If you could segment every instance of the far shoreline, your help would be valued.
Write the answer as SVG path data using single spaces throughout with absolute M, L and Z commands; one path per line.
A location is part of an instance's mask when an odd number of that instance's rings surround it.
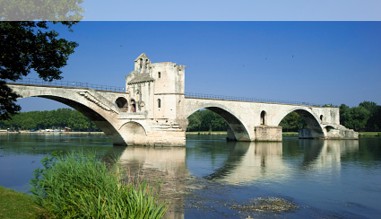
M 29 130 L 14 131 L 0 130 L 0 135 L 4 135 L 11 134 L 9 135 L 22 134 L 31 134 L 52 135 L 69 135 L 73 134 L 86 135 L 105 135 L 104 132 L 82 131 L 58 131 L 60 132 L 53 131 L 49 132 L 43 131 L 27 131 Z M 186 132 L 186 135 L 227 135 L 227 131 L 193 131 L 191 132 Z M 359 137 L 381 137 L 381 132 L 359 132 Z M 282 133 L 283 137 L 298 137 L 298 132 L 284 132 Z
M 10 134 L 39 134 L 50 135 L 54 135 L 79 134 L 84 134 L 89 135 L 87 134 L 96 135 L 105 135 L 104 132 L 94 132 L 88 131 L 90 132 L 81 131 L 75 132 L 77 131 L 58 132 L 52 132 L 34 131 L 27 131 L 24 130 L 20 131 L 0 131 L 0 135 L 3 134 L 3 135 Z

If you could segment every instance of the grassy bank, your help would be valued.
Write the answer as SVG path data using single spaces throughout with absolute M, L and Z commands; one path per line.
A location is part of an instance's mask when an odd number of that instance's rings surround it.
M 0 131 L 0 134 L 33 134 L 50 135 L 57 135 L 55 134 L 64 135 L 80 134 L 83 135 L 104 135 L 104 132 L 83 132 L 77 131 L 79 132 L 74 131 L 70 132 L 51 132 L 33 131 L 22 130 L 20 131 Z
M 299 136 L 298 132 L 284 132 L 282 133 L 283 137 L 298 137 Z
M 150 188 L 143 183 L 135 184 L 129 182 L 125 183 L 120 179 L 124 178 L 119 172 L 117 166 L 108 167 L 94 155 L 86 155 L 81 153 L 73 154 L 56 157 L 47 157 L 42 162 L 45 168 L 36 171 L 35 177 L 32 181 L 32 192 L 35 196 L 37 203 L 48 212 L 56 218 L 108 218 L 112 219 L 125 218 L 162 218 L 166 211 L 166 207 L 162 204 L 158 203 L 156 197 Z
M 29 195 L 21 193 L 2 187 L 0 187 L 0 218 L 5 219 L 18 219 L 22 218 L 35 219 L 40 218 L 46 212 L 40 207 L 34 203 L 32 197 Z
M 225 131 L 196 131 L 192 132 L 186 132 L 187 135 L 225 135 L 228 133 Z
M 197 131 L 193 132 L 186 132 L 187 135 L 227 135 L 227 132 L 225 131 Z M 283 136 L 293 137 L 298 136 L 298 132 L 283 132 Z
M 359 135 L 359 137 L 381 137 L 381 132 L 360 132 Z

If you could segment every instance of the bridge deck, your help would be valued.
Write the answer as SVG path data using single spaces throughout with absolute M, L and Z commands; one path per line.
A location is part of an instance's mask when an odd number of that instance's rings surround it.
M 208 94 L 190 93 L 185 93 L 185 98 L 190 99 L 195 99 L 216 100 L 230 101 L 245 102 L 253 102 L 257 103 L 276 104 L 285 104 L 290 105 L 307 106 L 322 107 L 322 105 L 320 104 L 316 104 L 304 102 L 292 101 L 279 101 L 275 100 L 263 99 L 248 97 L 237 97 L 233 96 L 215 95 Z M 333 106 L 329 106 L 327 107 L 331 107 Z
M 91 89 L 99 91 L 105 91 L 119 93 L 124 93 L 126 92 L 125 88 L 113 86 L 93 84 L 85 82 L 65 81 L 60 80 L 49 82 L 50 81 L 45 81 L 38 79 L 31 79 L 27 78 L 27 79 L 20 80 L 15 82 L 11 81 L 7 81 L 8 84 L 20 85 L 31 86 L 52 87 L 61 88 L 78 88 Z M 190 99 L 195 99 L 218 100 L 232 101 L 245 102 L 252 102 L 274 104 L 281 104 L 296 105 L 309 106 L 320 107 L 323 105 L 318 104 L 314 104 L 305 102 L 291 101 L 281 101 L 265 99 L 256 98 L 248 97 L 240 97 L 232 96 L 216 95 L 208 94 L 192 93 L 188 92 L 184 94 L 185 98 Z
M 114 86 L 102 85 L 94 84 L 85 82 L 63 81 L 59 80 L 50 82 L 37 79 L 25 79 L 14 82 L 12 81 L 7 81 L 7 84 L 21 85 L 30 86 L 51 87 L 62 88 L 80 88 L 91 89 L 99 91 L 106 91 L 120 93 L 126 93 L 125 88 L 118 87 Z

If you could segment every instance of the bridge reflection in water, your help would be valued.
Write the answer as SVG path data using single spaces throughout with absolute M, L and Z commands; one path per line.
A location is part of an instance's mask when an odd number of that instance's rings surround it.
M 160 186 L 159 196 L 168 203 L 169 207 L 165 218 L 184 218 L 184 194 L 186 187 L 189 174 L 185 164 L 186 150 L 184 147 L 155 147 L 157 148 L 149 147 L 127 147 L 120 157 L 120 164 L 126 173 L 129 180 L 137 180 L 139 181 L 144 180 L 154 187 Z
M 254 184 L 258 182 L 273 182 L 280 183 L 304 173 L 311 174 L 327 171 L 331 171 L 339 173 L 341 169 L 341 158 L 346 154 L 355 152 L 359 150 L 359 142 L 351 140 L 296 140 L 298 141 L 287 142 L 287 148 L 284 147 L 285 142 L 234 142 L 229 150 L 225 150 L 224 159 L 215 170 L 209 173 L 202 178 L 192 177 L 190 173 L 196 171 L 188 169 L 186 159 L 193 159 L 188 157 L 186 153 L 192 153 L 192 148 L 167 148 L 127 147 L 120 157 L 120 162 L 123 168 L 130 177 L 143 179 L 154 185 L 160 185 L 160 195 L 170 205 L 166 218 L 184 218 L 185 195 L 190 193 L 194 189 L 204 189 L 201 185 L 203 180 L 207 179 L 210 183 L 217 182 L 229 185 L 247 185 Z M 191 147 L 197 147 L 206 141 L 195 141 Z M 228 147 L 227 142 L 221 142 L 221 147 Z M 212 151 L 201 150 L 196 153 L 208 153 Z
M 237 142 L 233 150 L 223 165 L 205 178 L 231 184 L 249 184 L 255 181 L 270 181 L 274 180 L 278 182 L 294 176 L 297 170 L 295 169 L 299 165 L 300 168 L 315 171 L 340 171 L 342 155 L 348 153 L 359 151 L 359 145 L 358 141 L 348 140 L 341 141 L 337 140 L 299 140 L 299 147 L 302 147 L 304 152 L 303 158 L 297 166 L 290 162 L 283 155 L 283 142 L 252 142 L 248 143 L 242 142 Z
M 341 158 L 345 154 L 351 153 L 355 152 L 359 150 L 359 142 L 351 140 L 344 140 L 340 141 L 336 140 L 328 140 L 326 141 L 322 140 L 318 141 L 314 141 L 300 140 L 298 145 L 303 146 L 304 150 L 304 157 L 301 167 L 305 169 L 317 171 L 340 171 L 341 167 Z
M 282 159 L 282 142 L 270 142 L 266 143 L 252 142 L 248 143 L 242 142 L 237 142 L 231 154 L 222 167 L 205 178 L 215 180 L 230 184 L 246 184 L 258 180 L 270 179 L 276 177 L 278 181 L 281 178 L 286 178 L 290 175 L 288 174 L 290 168 Z

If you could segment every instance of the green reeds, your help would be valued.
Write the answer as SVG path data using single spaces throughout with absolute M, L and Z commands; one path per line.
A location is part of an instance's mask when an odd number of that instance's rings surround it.
M 31 183 L 32 185 L 32 192 L 36 198 L 36 202 L 50 213 L 52 217 L 57 218 L 157 218 L 161 218 L 165 215 L 166 208 L 163 204 L 158 204 L 152 191 L 147 185 L 143 183 L 139 185 L 129 184 L 122 184 L 119 176 L 116 171 L 109 170 L 106 165 L 97 159 L 95 155 L 74 154 L 73 153 L 65 156 L 45 158 L 43 161 L 44 168 L 36 171 L 35 176 Z

